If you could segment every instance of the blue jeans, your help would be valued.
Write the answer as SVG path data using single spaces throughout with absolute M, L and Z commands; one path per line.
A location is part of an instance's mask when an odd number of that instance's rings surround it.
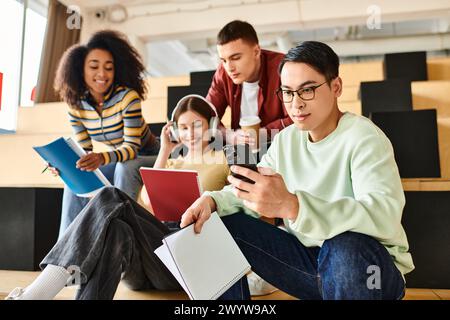
M 324 241 L 322 247 L 306 247 L 294 236 L 283 230 L 265 222 L 242 213 L 234 214 L 221 218 L 249 262 L 253 270 L 266 281 L 283 291 L 300 299 L 358 299 L 362 300 L 383 299 L 391 300 L 400 299 L 404 296 L 405 284 L 401 274 L 395 265 L 392 258 L 384 246 L 370 236 L 353 232 L 346 232 Z M 230 300 L 250 298 L 247 280 L 245 276 L 228 290 L 221 298 Z
M 112 185 L 119 188 L 136 201 L 143 183 L 139 171 L 139 167 L 152 167 L 156 160 L 156 156 L 159 150 L 159 139 L 157 145 L 141 150 L 137 158 L 123 162 L 111 163 L 99 168 Z M 62 235 L 67 228 L 86 205 L 90 199 L 88 198 L 79 197 L 68 188 L 64 187 L 59 235 L 58 239 L 60 239 Z

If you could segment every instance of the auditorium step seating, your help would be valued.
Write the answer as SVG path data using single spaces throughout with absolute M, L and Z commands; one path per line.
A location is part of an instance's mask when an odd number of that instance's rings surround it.
M 67 119 L 67 104 L 60 102 L 39 104 L 30 108 L 20 107 L 18 115 L 18 126 L 15 134 L 0 134 L 0 146 L 2 153 L 0 160 L 0 187 L 31 187 L 62 188 L 63 184 L 59 178 L 53 177 L 50 173 L 40 174 L 44 166 L 42 159 L 33 151 L 32 146 L 45 144 L 61 136 L 68 136 L 73 134 Z M 422 109 L 437 108 L 438 134 L 442 179 L 403 179 L 403 184 L 405 191 L 450 191 L 450 122 L 450 58 L 434 58 L 427 61 L 429 81 L 412 82 L 413 109 Z M 381 61 L 341 65 L 340 73 L 344 83 L 343 95 L 338 102 L 341 110 L 361 114 L 361 103 L 358 97 L 359 86 L 361 81 L 375 81 L 383 79 L 383 70 Z M 176 77 L 149 79 L 149 96 L 142 104 L 144 118 L 149 123 L 165 122 L 167 118 L 167 86 L 190 85 L 189 75 Z M 9 278 L 27 285 L 37 274 L 15 271 L 0 271 L 0 296 L 8 292 L 9 288 L 3 290 L 4 279 Z M 120 285 L 116 298 L 123 299 L 131 297 L 138 298 L 133 294 L 144 294 L 143 298 L 151 298 L 158 299 L 180 297 L 178 293 L 160 293 L 156 292 L 142 293 L 131 291 Z M 445 297 L 450 300 L 450 295 L 446 290 L 422 289 L 408 289 L 407 298 L 422 297 L 423 299 Z M 224 117 L 224 123 L 229 126 L 230 114 L 229 107 Z M 93 143 L 96 150 L 106 150 L 103 145 Z M 18 284 L 10 282 L 11 287 Z
M 40 175 L 40 171 L 35 168 L 42 168 L 42 161 L 32 149 L 33 145 L 45 144 L 60 136 L 68 136 L 72 134 L 67 118 L 67 106 L 63 103 L 51 103 L 39 104 L 32 108 L 19 108 L 17 133 L 13 134 L 0 135 L 0 148 L 6 148 L 5 156 L 0 159 L 0 165 L 7 169 L 13 162 L 15 170 L 2 170 L 0 182 L 4 185 L 28 183 L 35 184 L 45 184 L 54 185 L 57 179 L 47 175 Z M 450 166 L 446 165 L 450 162 L 450 96 L 446 93 L 450 92 L 450 81 L 438 81 L 412 82 L 413 102 L 413 109 L 422 109 L 437 108 L 438 134 L 442 178 L 450 180 Z M 161 105 L 153 105 L 150 97 L 143 105 L 143 114 L 148 123 L 165 122 L 166 118 L 165 111 L 161 112 L 156 110 L 163 108 Z M 347 95 L 339 104 L 341 110 L 353 112 L 357 114 L 361 114 L 361 104 L 357 97 Z M 96 150 L 106 150 L 105 146 L 101 144 L 95 144 Z M 352 94 L 356 94 L 355 87 L 351 87 Z M 19 168 L 23 172 L 19 175 L 15 173 Z M 166 101 L 166 98 L 156 98 L 162 100 Z

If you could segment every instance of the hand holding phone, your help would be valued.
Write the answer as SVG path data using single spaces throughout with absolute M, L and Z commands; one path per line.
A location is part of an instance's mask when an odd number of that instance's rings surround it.
M 252 152 L 250 148 L 249 144 L 239 144 L 235 145 L 225 145 L 223 148 L 227 161 L 227 162 L 230 167 L 233 165 L 241 166 L 252 170 L 258 172 L 256 164 L 257 163 L 256 158 Z M 248 178 L 235 173 L 231 171 L 231 175 L 246 182 L 253 184 L 256 182 Z

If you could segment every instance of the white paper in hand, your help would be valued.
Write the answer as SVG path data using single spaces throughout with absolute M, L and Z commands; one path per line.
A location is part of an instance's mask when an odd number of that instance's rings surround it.
M 215 211 L 205 223 L 200 234 L 196 234 L 193 229 L 193 224 L 177 232 L 166 237 L 163 241 L 163 245 L 155 250 L 155 253 L 172 273 L 191 299 L 196 300 L 216 299 L 219 297 L 250 270 L 250 265 L 216 212 Z

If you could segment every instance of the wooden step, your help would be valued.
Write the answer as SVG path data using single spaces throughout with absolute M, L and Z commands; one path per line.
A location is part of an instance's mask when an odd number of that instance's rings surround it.
M 114 297 L 115 300 L 185 300 L 189 299 L 186 293 L 182 291 L 161 291 L 155 290 L 137 291 L 127 288 L 121 281 Z M 0 270 L 0 300 L 3 300 L 14 288 L 19 287 L 23 288 L 30 284 L 39 275 L 40 271 L 20 271 Z M 64 288 L 56 297 L 55 300 L 70 300 L 74 299 L 76 292 L 76 286 Z M 256 300 L 260 299 L 281 300 L 293 300 L 295 298 L 281 291 L 278 291 L 266 296 L 255 297 Z
M 136 291 L 128 289 L 123 283 L 120 283 L 114 297 L 115 300 L 187 300 L 188 296 L 182 291 L 172 291 L 168 292 L 155 290 L 141 291 Z M 16 287 L 25 287 L 31 283 L 38 275 L 39 271 L 32 272 L 24 271 L 18 271 L 0 270 L 0 300 L 2 300 Z M 408 288 L 405 296 L 403 300 L 450 300 L 450 290 L 434 289 L 420 289 Z M 281 291 L 277 291 L 269 295 L 256 297 L 251 298 L 254 300 L 295 300 L 297 299 Z M 66 287 L 56 296 L 55 300 L 73 300 L 76 293 L 76 287 Z

